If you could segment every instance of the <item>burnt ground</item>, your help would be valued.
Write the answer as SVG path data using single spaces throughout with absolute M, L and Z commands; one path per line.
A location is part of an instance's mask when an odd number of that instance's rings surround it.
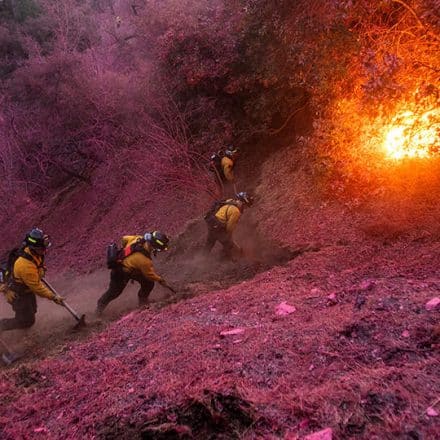
M 252 209 L 248 209 L 244 213 L 235 234 L 235 241 L 243 248 L 243 257 L 234 262 L 222 257 L 222 247 L 218 242 L 209 256 L 203 254 L 203 248 L 206 236 L 206 226 L 204 220 L 194 220 L 187 224 L 186 230 L 176 238 L 170 251 L 161 258 L 162 272 L 177 288 L 182 296 L 189 296 L 220 288 L 225 288 L 251 278 L 257 274 L 276 266 L 282 266 L 297 257 L 307 252 L 315 252 L 320 250 L 324 245 L 314 243 L 300 244 L 293 246 L 284 245 L 264 236 L 259 230 L 253 219 Z
M 205 293 L 197 272 L 193 273 L 192 293 L 199 289 L 200 295 L 190 298 L 181 298 L 173 305 L 161 300 L 149 309 L 125 314 L 116 307 L 103 322 L 94 321 L 84 342 L 76 343 L 86 335 L 73 336 L 71 340 L 54 342 L 50 337 L 40 355 L 47 360 L 29 359 L 1 373 L 0 428 L 3 438 L 97 438 L 101 439 L 250 438 L 295 439 L 330 426 L 336 439 L 426 439 L 437 438 L 440 431 L 438 417 L 427 415 L 428 408 L 439 410 L 439 311 L 426 311 L 425 303 L 440 292 L 438 273 L 439 242 L 396 242 L 385 247 L 376 243 L 326 246 L 314 252 L 305 252 L 284 264 L 259 273 L 251 279 Z M 284 301 L 297 309 L 289 315 L 276 315 L 277 306 Z M 170 254 L 159 266 L 164 270 L 176 263 L 177 255 Z M 172 280 L 178 285 L 185 275 L 178 265 L 179 274 Z M 228 267 L 217 263 L 217 270 L 225 274 Z M 232 334 L 221 334 L 234 329 Z

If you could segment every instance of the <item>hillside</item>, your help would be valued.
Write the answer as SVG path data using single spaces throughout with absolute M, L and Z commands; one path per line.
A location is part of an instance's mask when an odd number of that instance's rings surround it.
M 0 439 L 268 439 L 297 440 L 388 439 L 427 440 L 440 438 L 440 307 L 440 270 L 439 42 L 440 6 L 436 0 L 390 1 L 268 1 L 154 0 L 124 1 L 28 0 L 0 2 L 0 175 L 4 195 L 0 218 L 2 259 L 35 224 L 50 234 L 52 245 L 47 253 L 48 279 L 75 309 L 86 314 L 87 327 L 73 332 L 74 319 L 62 308 L 39 297 L 35 326 L 23 331 L 2 332 L 1 339 L 23 355 L 14 365 L 0 365 Z M 170 249 L 154 258 L 155 269 L 178 291 L 176 297 L 156 284 L 147 308 L 137 309 L 137 284 L 132 284 L 97 318 L 95 303 L 108 286 L 109 272 L 105 267 L 105 245 L 121 236 L 159 229 L 171 236 Z M 202 252 L 207 232 L 203 216 L 213 200 L 220 197 L 208 167 L 210 153 L 231 144 L 242 150 L 235 169 L 238 189 L 254 194 L 255 204 L 243 213 L 234 236 L 245 252 L 238 262 L 223 259 L 218 245 L 207 258 Z M 1 299 L 0 318 L 12 316 L 11 306 Z
M 249 251 L 250 258 L 238 264 L 219 263 L 217 254 L 207 260 L 197 255 L 204 238 L 204 222 L 194 221 L 177 237 L 169 255 L 160 257 L 157 267 L 180 292 L 175 301 L 157 287 L 148 311 L 132 311 L 136 305 L 133 288 L 112 304 L 102 322 L 93 316 L 95 301 L 107 284 L 107 271 L 58 278 L 56 284 L 79 310 L 88 314 L 88 328 L 81 333 L 71 333 L 72 322 L 60 310 L 54 317 L 54 306 L 40 301 L 39 322 L 27 341 L 27 355 L 19 364 L 2 372 L 1 428 L 4 438 L 254 438 L 302 438 L 312 432 L 331 427 L 334 438 L 435 438 L 440 430 L 436 418 L 427 415 L 428 408 L 438 405 L 439 346 L 438 311 L 425 311 L 425 303 L 439 293 L 438 263 L 440 252 L 438 236 L 424 234 L 414 237 L 367 237 L 347 221 L 330 214 L 344 211 L 342 206 L 314 208 L 298 202 L 304 193 L 302 187 L 290 206 L 298 232 L 290 226 L 289 243 L 282 246 L 263 238 L 258 206 L 248 211 L 239 236 Z M 271 216 L 267 232 L 286 227 L 279 211 L 278 221 Z M 295 308 L 292 314 L 276 314 L 283 302 Z M 284 194 L 270 188 L 272 204 Z

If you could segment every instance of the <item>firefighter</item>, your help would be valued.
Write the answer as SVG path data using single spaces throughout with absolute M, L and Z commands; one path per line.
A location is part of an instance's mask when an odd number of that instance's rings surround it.
M 0 331 L 29 328 L 35 323 L 35 317 L 37 310 L 37 304 L 36 295 L 53 301 L 60 306 L 63 302 L 64 298 L 54 293 L 42 282 L 46 269 L 44 262 L 45 255 L 50 245 L 49 237 L 41 229 L 33 228 L 26 236 L 21 249 L 17 250 L 11 252 L 8 263 L 11 272 L 9 276 L 6 269 L 3 271 L 3 275 L 8 275 L 10 279 L 7 284 L 3 284 L 2 290 L 8 302 L 12 307 L 15 313 L 15 318 L 0 319 Z
M 245 206 L 250 207 L 253 203 L 253 197 L 244 192 L 239 192 L 234 199 L 229 199 L 219 202 L 215 202 L 210 211 L 205 215 L 205 219 L 208 229 L 208 234 L 205 249 L 205 253 L 209 254 L 217 241 L 221 243 L 223 247 L 224 257 L 234 259 L 242 254 L 242 249 L 233 241 L 233 233 L 243 212 Z
M 101 315 L 108 304 L 122 293 L 129 280 L 137 281 L 140 285 L 138 293 L 139 307 L 145 306 L 148 302 L 148 297 L 156 282 L 169 289 L 174 292 L 174 291 L 161 276 L 156 273 L 152 263 L 152 255 L 168 249 L 169 238 L 164 234 L 157 231 L 147 233 L 143 236 L 139 235 L 130 235 L 122 237 L 122 249 L 121 256 L 112 267 L 110 277 L 110 283 L 108 289 L 99 299 L 97 304 L 96 315 Z
M 234 167 L 239 157 L 239 149 L 231 146 L 227 148 L 224 152 L 218 152 L 211 157 L 211 168 L 214 170 L 217 182 L 221 190 L 223 197 L 227 197 L 234 196 L 236 192 L 235 187 L 236 179 L 234 171 Z
M 234 167 L 239 156 L 239 148 L 229 147 L 225 152 L 224 156 L 221 161 L 221 167 L 225 181 L 232 184 L 235 183 Z

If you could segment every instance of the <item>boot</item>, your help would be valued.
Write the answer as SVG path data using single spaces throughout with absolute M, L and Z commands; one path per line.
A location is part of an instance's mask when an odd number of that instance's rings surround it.
M 6 352 L 8 353 L 3 353 L 1 357 L 2 361 L 7 365 L 10 365 L 22 357 L 22 356 L 16 353 Z
M 6 365 L 10 365 L 21 357 L 22 357 L 22 355 L 15 353 L 12 352 L 8 346 L 3 340 L 1 337 L 3 332 L 0 328 L 0 344 L 6 351 L 2 354 L 1 358 L 2 360 Z

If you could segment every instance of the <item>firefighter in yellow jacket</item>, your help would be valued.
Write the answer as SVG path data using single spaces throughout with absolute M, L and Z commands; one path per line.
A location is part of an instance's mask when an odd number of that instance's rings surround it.
M 235 195 L 235 187 L 236 179 L 234 169 L 236 163 L 239 156 L 239 149 L 231 146 L 225 150 L 223 154 L 220 159 L 220 153 L 216 153 L 213 157 L 212 169 L 215 171 L 216 178 L 219 186 L 221 190 L 223 197 L 230 197 Z M 219 159 L 215 159 L 216 156 Z
M 233 184 L 235 181 L 234 166 L 238 158 L 239 152 L 240 151 L 236 148 L 231 147 L 225 150 L 225 154 L 221 161 L 221 167 L 224 178 L 225 181 Z
M 205 215 L 205 219 L 208 229 L 208 234 L 204 252 L 209 253 L 217 241 L 222 244 L 225 256 L 229 258 L 233 258 L 241 254 L 241 248 L 233 241 L 233 233 L 237 225 L 245 206 L 250 207 L 253 203 L 253 197 L 244 192 L 239 192 L 234 199 L 230 199 L 220 202 L 216 202 L 211 210 Z
M 55 294 L 42 282 L 45 272 L 44 258 L 48 248 L 50 246 L 49 237 L 40 229 L 34 227 L 26 236 L 22 248 L 18 250 L 13 262 L 11 262 L 11 279 L 7 286 L 4 284 L 2 290 L 15 313 L 15 317 L 0 320 L 0 331 L 28 328 L 32 326 L 35 322 L 35 315 L 37 311 L 37 306 L 36 295 L 53 301 L 58 304 L 62 304 L 63 298 Z
M 158 231 L 146 233 L 144 236 L 138 235 L 129 235 L 122 237 L 122 251 L 120 257 L 116 263 L 112 268 L 110 276 L 110 283 L 106 292 L 99 298 L 96 311 L 97 315 L 101 315 L 107 305 L 121 294 L 129 281 L 134 280 L 141 284 L 138 293 L 139 307 L 148 304 L 148 296 L 154 287 L 154 283 L 157 282 L 167 288 L 173 290 L 160 275 L 157 274 L 152 263 L 152 253 L 154 256 L 158 252 L 167 250 L 169 239 L 166 235 Z

